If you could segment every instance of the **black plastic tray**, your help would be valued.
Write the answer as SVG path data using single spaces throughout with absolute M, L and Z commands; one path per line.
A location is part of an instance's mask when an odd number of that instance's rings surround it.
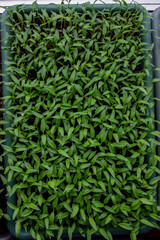
M 13 240 L 13 238 L 9 231 L 7 231 L 8 229 L 7 230 L 6 228 L 6 232 L 2 234 L 0 234 L 0 240 Z M 1 228 L 4 232 L 4 229 L 3 228 L 5 223 L 1 223 L 3 224 L 0 224 L 0 230 Z M 1 49 L 0 52 L 0 65 L 1 63 L 1 59 L 2 61 L 1 56 Z M 6 194 L 2 192 L 0 197 L 4 195 L 2 194 Z M 4 221 L 4 219 L 1 219 L 1 221 Z M 1 17 L 2 13 L 1 15 L 0 13 L 0 19 Z M 0 26 L 0 31 L 1 31 L 1 27 Z M 0 33 L 1 36 L 1 32 Z M 2 97 L 1 95 L 0 97 Z
M 160 8 L 158 8 L 153 12 L 152 17 L 152 28 L 153 30 L 152 35 L 152 39 L 154 44 L 153 55 L 153 61 L 155 68 L 159 68 L 160 69 Z M 160 105 L 159 101 L 155 101 L 155 106 L 156 110 L 155 115 L 156 120 L 160 122 Z M 155 97 L 158 98 L 159 98 L 160 90 L 160 81 L 154 83 L 154 87 Z M 157 196 L 157 202 L 159 206 L 160 204 L 160 181 L 158 185 Z M 154 78 L 159 78 L 160 80 L 160 70 L 156 70 L 154 72 Z M 157 155 L 160 156 L 160 146 L 158 146 L 157 149 Z M 156 124 L 156 127 L 157 131 L 160 131 L 160 124 Z M 160 170 L 160 162 L 158 162 L 158 167 Z M 158 139 L 159 140 L 160 142 L 160 139 Z
M 151 44 L 152 42 L 151 38 L 151 34 L 149 31 L 151 28 L 151 22 L 149 14 L 148 14 L 144 20 L 144 24 L 143 24 L 147 30 L 148 30 L 143 39 L 144 42 Z M 2 21 L 1 25 L 2 31 L 2 45 L 3 47 L 8 46 L 7 43 L 4 42 L 7 32 L 11 33 L 10 32 L 9 28 Z M 18 236 L 18 239 L 23 239 L 25 240 L 32 239 L 32 238 L 28 228 L 27 232 L 23 229 L 22 228 Z M 112 228 L 110 230 L 113 235 L 129 235 L 131 231 L 125 230 Z M 16 237 L 15 232 L 15 221 L 8 221 L 8 227 L 11 233 L 14 237 Z M 7 60 L 8 54 L 4 51 L 2 51 L 3 69 L 3 73 L 7 72 L 6 71 L 6 66 L 4 62 Z M 113 5 L 107 4 L 108 7 L 113 9 L 113 11 L 116 11 L 120 9 L 120 4 L 114 4 L 114 9 Z M 13 196 L 7 198 L 8 203 L 16 204 L 16 197 L 14 194 Z M 101 10 L 107 7 L 103 4 L 95 4 L 94 6 L 95 10 Z M 48 11 L 57 11 L 57 7 L 53 5 L 50 5 L 46 7 L 47 12 Z M 140 229 L 140 233 L 145 233 L 152 229 L 151 227 L 145 227 Z M 6 143 L 9 147 L 12 143 L 12 139 L 7 135 L 6 136 Z M 3 87 L 3 95 L 6 96 L 9 94 L 4 84 Z M 12 218 L 13 210 L 9 207 L 8 206 L 7 211 L 11 218 Z M 31 11 L 32 9 L 31 5 L 28 5 L 28 7 L 24 9 L 27 13 Z M 73 233 L 73 237 L 81 237 L 80 233 L 76 231 Z M 150 78 L 148 75 L 145 80 L 149 83 L 151 79 L 151 75 Z M 6 77 L 4 77 L 3 80 L 5 82 L 11 81 Z M 7 14 L 6 10 L 2 15 L 2 20 Z M 67 231 L 65 230 L 62 237 L 66 237 L 67 235 Z M 150 72 L 152 68 L 150 63 L 148 67 L 148 71 Z M 131 5 L 132 11 L 136 10 L 135 9 L 135 5 Z M 139 6 L 139 10 L 145 11 L 143 7 Z M 122 4 L 121 8 L 125 10 L 126 7 Z M 79 11 L 81 10 L 80 7 L 77 7 L 76 10 Z M 4 103 L 4 107 L 7 108 L 7 103 Z M 39 5 L 40 7 L 44 7 L 46 5 Z M 71 8 L 75 6 L 71 4 L 70 6 Z M 150 62 L 151 64 L 151 60 L 148 56 Z M 7 159 L 6 161 L 6 167 L 7 165 Z M 7 120 L 6 117 L 5 120 Z M 14 182 L 11 183 L 14 184 Z
M 13 240 L 13 236 L 9 233 L 4 234 L 0 235 L 0 240 Z

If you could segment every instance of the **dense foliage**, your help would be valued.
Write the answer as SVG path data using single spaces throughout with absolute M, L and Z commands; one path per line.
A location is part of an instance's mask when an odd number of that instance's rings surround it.
M 107 239 L 112 239 L 109 229 L 113 227 L 130 230 L 132 239 L 134 240 L 140 228 L 146 225 L 158 227 L 152 219 L 159 219 L 155 198 L 157 182 L 160 177 L 153 177 L 159 157 L 155 155 L 156 140 L 149 135 L 154 128 L 153 119 L 149 110 L 153 105 L 151 100 L 152 90 L 152 84 L 147 84 L 145 80 L 146 75 L 150 75 L 147 67 L 149 63 L 148 58 L 151 46 L 144 42 L 143 38 L 145 34 L 143 23 L 146 13 L 136 5 L 132 7 L 124 2 L 126 7 L 124 11 L 123 4 L 116 10 L 106 7 L 100 11 L 96 11 L 93 7 L 87 8 L 87 4 L 79 7 L 82 12 L 78 12 L 73 8 L 69 8 L 62 3 L 57 12 L 49 11 L 44 8 L 38 11 L 39 6 L 34 2 L 31 11 L 26 12 L 25 7 L 20 6 L 7 10 L 8 14 L 3 20 L 13 33 L 8 35 L 6 41 L 10 43 L 6 75 L 11 80 L 5 84 L 10 94 L 5 97 L 8 107 L 6 114 L 11 123 L 6 132 L 12 136 L 13 141 L 11 146 L 4 145 L 9 165 L 6 169 L 8 176 L 8 181 L 15 180 L 15 184 L 7 186 L 9 197 L 16 193 L 17 199 L 16 205 L 8 204 L 14 210 L 13 217 L 16 221 L 16 230 L 17 236 L 22 226 L 27 230 L 29 228 L 33 237 L 39 240 L 42 236 L 41 230 L 45 232 L 47 236 L 57 235 L 57 239 L 61 238 L 62 232 L 66 229 L 71 240 L 72 234 L 76 229 L 89 240 L 94 233 L 100 234 Z M 8 46 L 3 49 L 8 52 Z M 159 136 L 157 132 L 152 133 Z
M 10 219 L 8 215 L 6 213 L 6 204 L 7 206 L 6 200 L 5 183 L 6 185 L 7 181 L 4 175 L 4 165 L 3 152 L 3 148 L 1 144 L 3 144 L 5 141 L 4 137 L 5 133 L 5 131 L 3 131 L 3 126 L 5 122 L 4 120 L 3 122 L 3 111 L 1 111 L 1 110 L 3 107 L 3 103 L 2 98 L 3 94 L 2 87 L 2 75 L 1 77 L 2 71 L 2 63 L 0 58 L 0 223 L 1 226 L 0 231 L 0 235 L 9 231 L 7 229 L 6 222 L 4 219 L 4 218 L 8 220 Z M 1 38 L 0 40 L 0 46 L 1 44 Z M 0 50 L 0 54 L 1 56 L 1 52 Z M 0 33 L 1 35 L 1 31 Z

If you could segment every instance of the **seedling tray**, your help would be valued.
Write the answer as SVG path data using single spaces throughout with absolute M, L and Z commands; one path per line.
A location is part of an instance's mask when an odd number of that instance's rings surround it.
M 154 46 L 153 53 L 153 60 L 155 68 L 159 68 L 160 69 L 160 8 L 157 8 L 153 13 L 152 17 L 152 22 L 153 34 L 152 34 Z M 160 121 L 160 110 L 159 101 L 157 101 L 155 102 L 156 110 L 155 114 L 156 116 L 156 120 Z M 159 98 L 160 88 L 160 82 L 158 81 L 159 82 L 155 82 L 155 97 Z M 158 69 L 154 71 L 154 78 L 159 78 L 160 80 L 160 70 L 158 70 Z M 158 206 L 160 203 L 160 182 L 158 188 L 158 194 L 157 192 L 158 198 L 157 196 Z M 156 128 L 159 132 L 160 130 L 160 125 L 158 124 L 157 123 Z M 157 151 L 157 155 L 159 155 L 160 153 L 160 148 L 158 145 Z M 158 167 L 160 168 L 160 162 Z
M 0 240 L 13 240 L 13 236 L 9 233 L 5 234 L 0 235 Z
M 2 31 L 2 47 L 6 47 L 8 43 L 7 43 L 3 40 L 5 39 L 8 32 L 10 33 L 10 31 L 8 27 L 2 21 L 1 25 Z M 23 228 L 18 236 L 19 239 L 30 239 L 32 238 L 28 228 L 27 233 Z M 127 230 L 114 229 L 111 229 L 111 233 L 114 235 L 127 235 L 131 232 Z M 14 237 L 16 237 L 15 232 L 15 221 L 9 221 L 8 223 L 8 227 L 11 233 Z M 7 72 L 6 71 L 6 67 L 5 62 L 8 58 L 8 54 L 4 51 L 2 51 L 3 69 L 3 73 Z M 149 31 L 151 28 L 151 24 L 149 14 L 148 15 L 144 20 L 144 22 L 145 28 Z M 151 44 L 151 35 L 152 34 L 148 33 L 144 36 L 144 42 Z M 16 196 L 14 195 L 12 196 L 7 198 L 8 203 L 16 204 Z M 107 6 L 102 4 L 95 4 L 94 6 L 95 10 L 101 10 L 103 9 Z M 57 7 L 53 5 L 54 6 L 50 5 L 46 7 L 47 11 L 57 11 Z M 117 4 L 113 6 L 114 5 L 108 5 L 107 4 L 108 8 L 114 8 L 113 9 L 113 11 L 119 10 L 120 6 Z M 12 143 L 12 139 L 8 136 L 10 135 L 6 135 L 6 142 L 9 147 Z M 10 94 L 9 93 L 5 85 L 3 85 L 3 92 L 4 96 L 8 96 Z M 150 230 L 152 228 L 150 227 L 145 227 L 140 230 L 140 233 L 144 233 Z M 13 214 L 13 210 L 8 206 L 7 211 L 11 218 Z M 24 10 L 29 13 L 32 9 L 32 8 L 29 4 L 28 7 Z M 74 237 L 78 237 L 80 236 L 79 232 L 75 231 L 73 235 Z M 8 78 L 4 77 L 3 80 L 5 82 L 11 81 Z M 2 15 L 2 20 L 7 14 L 6 10 Z M 146 81 L 150 82 L 151 79 L 149 75 L 147 78 L 146 76 Z M 135 6 L 131 4 L 132 11 L 135 11 Z M 64 238 L 67 234 L 67 231 L 64 231 L 63 236 Z M 7 102 L 4 102 L 4 107 L 7 108 Z M 78 6 L 76 9 L 77 11 L 81 11 L 81 10 Z M 151 70 L 151 65 L 148 68 L 149 73 Z M 13 181 L 9 184 L 14 185 L 14 181 Z M 123 9 L 127 8 L 124 6 L 122 6 L 122 10 Z M 71 8 L 75 6 L 76 5 L 70 5 Z M 142 11 L 143 11 L 143 7 L 139 7 Z M 7 167 L 7 160 L 5 160 L 6 165 Z M 44 7 L 44 4 L 39 6 Z M 151 61 L 150 59 L 149 57 L 149 61 Z M 91 9 L 90 6 L 89 9 Z
M 1 217 L 0 222 L 0 240 L 12 240 L 13 238 L 9 231 L 8 230 L 7 225 L 6 227 L 7 222 L 4 217 Z M 0 207 L 4 213 L 6 210 L 7 203 L 6 202 L 7 200 L 5 194 L 6 194 L 5 191 L 2 191 L 0 194 Z M 0 52 L 0 71 L 2 67 L 1 51 Z M 2 96 L 2 87 L 1 85 L 0 92 L 1 98 Z M 1 25 L 0 27 L 0 37 L 1 35 Z M 0 107 L 3 107 L 1 102 Z M 1 150 L 1 155 L 3 152 L 1 148 Z M 2 161 L 0 165 L 2 165 L 3 167 L 3 165 Z M 1 188 L 2 186 L 2 180 L 1 182 Z M 0 13 L 0 17 L 1 19 L 1 15 Z M 2 115 L 1 116 L 2 118 Z

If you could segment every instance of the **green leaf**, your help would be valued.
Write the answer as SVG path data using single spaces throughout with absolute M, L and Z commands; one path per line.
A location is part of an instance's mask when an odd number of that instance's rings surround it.
M 74 70 L 70 76 L 70 81 L 72 84 L 75 80 L 76 76 L 76 70 Z
M 64 192 L 68 193 L 69 192 L 74 188 L 74 184 L 69 184 L 71 185 L 67 185 L 65 188 Z
M 135 184 L 133 182 L 132 187 L 133 193 L 136 198 L 140 197 L 139 196 L 139 194 Z
M 9 215 L 7 214 L 5 214 L 3 215 L 6 220 L 11 221 L 11 219 Z
M 19 234 L 21 229 L 21 225 L 20 220 L 17 220 L 15 226 L 15 230 L 16 236 L 17 238 Z
M 112 237 L 109 231 L 107 229 L 107 231 L 102 228 L 99 228 L 99 232 L 104 238 L 108 240 L 112 240 Z
M 118 144 L 119 142 L 119 138 L 117 134 L 115 133 L 114 132 L 113 136 L 115 139 Z
M 53 180 L 48 182 L 48 185 L 53 189 L 55 189 L 61 182 L 61 180 L 57 180 L 53 179 Z
M 41 137 L 41 141 L 44 146 L 46 143 L 46 135 L 42 135 Z
M 63 156 L 69 158 L 71 157 L 66 153 L 67 152 L 61 149 L 57 151 L 59 152 L 58 153 Z
M 13 217 L 13 221 L 15 219 L 19 211 L 19 208 L 16 208 L 14 211 L 13 215 L 12 219 Z
M 74 130 L 74 127 L 70 127 L 72 128 L 69 128 L 68 135 L 69 138 Z
M 36 234 L 32 227 L 30 229 L 31 236 L 35 239 L 36 238 Z
M 154 158 L 159 161 L 160 161 L 160 157 L 158 155 L 154 155 Z
M 96 224 L 93 218 L 91 217 L 89 217 L 89 221 L 91 225 L 93 228 L 94 229 L 97 231 L 98 229 Z
M 140 200 L 143 204 L 148 205 L 154 205 L 152 204 L 154 203 L 149 200 L 145 198 L 140 198 Z
M 58 233 L 57 240 L 60 240 L 63 233 L 63 227 L 62 224 L 59 228 Z
M 137 235 L 132 229 L 130 236 L 131 240 L 137 240 Z
M 36 239 L 39 240 L 41 240 L 41 237 L 39 233 L 37 233 Z
M 160 176 L 158 176 L 153 178 L 152 178 L 149 183 L 150 185 L 158 183 L 160 179 Z
M 77 205 L 73 205 L 72 210 L 71 218 L 74 218 L 77 214 L 79 210 L 79 206 Z
M 111 125 L 104 123 L 102 124 L 108 129 L 112 129 L 113 127 Z
M 75 229 L 76 225 L 74 222 L 71 227 L 68 227 L 68 232 L 69 240 L 72 240 L 72 235 Z
M 84 222 L 86 222 L 86 216 L 84 211 L 81 207 L 80 212 L 80 214 Z
M 100 181 L 98 181 L 98 183 L 104 191 L 105 193 L 106 191 L 106 187 L 104 182 Z
M 128 230 L 133 230 L 132 226 L 130 224 L 126 223 L 119 223 L 118 225 L 122 228 Z
M 31 208 L 35 210 L 39 211 L 40 209 L 38 206 L 33 203 L 29 203 L 28 207 L 29 205 L 29 208 Z
M 41 131 L 44 133 L 46 126 L 46 124 L 44 119 L 42 119 L 41 122 Z
M 105 220 L 105 224 L 108 224 L 112 219 L 113 218 L 111 214 L 109 214 Z
M 146 219 L 141 219 L 140 222 L 147 226 L 149 226 L 155 228 L 155 225 L 157 225 L 151 222 Z
M 64 137 L 64 129 L 61 127 L 59 127 L 58 130 L 62 137 L 63 135 Z
M 42 199 L 42 195 L 41 193 L 38 197 L 38 203 L 40 207 L 42 206 L 43 198 Z

